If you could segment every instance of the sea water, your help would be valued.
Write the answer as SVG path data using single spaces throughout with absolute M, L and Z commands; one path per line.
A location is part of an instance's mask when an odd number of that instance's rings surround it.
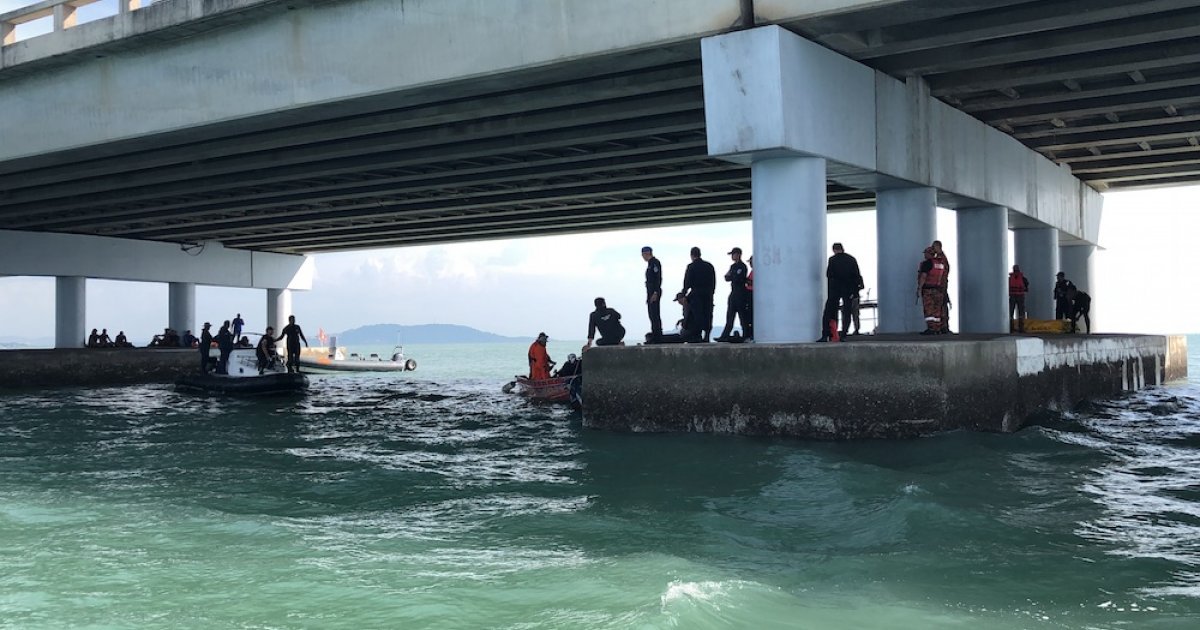
M 1006 435 L 958 432 L 911 440 L 828 443 L 697 434 L 631 435 L 584 430 L 579 416 L 564 408 L 536 406 L 500 390 L 525 365 L 524 344 L 468 346 L 409 346 L 404 351 L 420 363 L 416 373 L 317 376 L 305 397 L 261 400 L 185 396 L 164 386 L 26 391 L 0 395 L 0 628 L 512 628 L 1180 628 L 1200 628 L 1200 380 L 1085 406 L 1053 423 Z M 1192 337 L 1192 375 L 1200 375 L 1200 339 Z M 551 354 L 560 361 L 578 346 L 551 342 Z

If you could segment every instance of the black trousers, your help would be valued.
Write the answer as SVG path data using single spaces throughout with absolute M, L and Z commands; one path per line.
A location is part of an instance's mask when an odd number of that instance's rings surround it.
M 839 311 L 841 312 L 842 320 L 841 331 L 843 335 L 849 327 L 852 317 L 851 294 L 830 294 L 826 301 L 822 315 L 821 328 L 821 339 L 830 338 L 830 321 L 837 325 Z
M 713 313 L 714 307 L 712 294 L 695 296 L 695 300 L 693 308 L 695 308 L 696 318 L 700 328 L 703 332 L 703 340 L 708 342 L 713 325 Z
M 1024 332 L 1024 321 L 1027 315 L 1025 301 L 1025 295 L 1009 295 L 1009 318 L 1018 320 L 1017 329 L 1020 332 Z
M 1056 299 L 1055 304 L 1055 320 L 1069 319 L 1072 313 L 1072 308 L 1071 301 L 1066 299 Z
M 651 326 L 651 335 L 658 336 L 662 334 L 661 310 L 660 311 L 661 301 L 661 293 L 659 299 L 652 301 L 647 296 L 647 311 Z
M 720 336 L 722 338 L 728 337 L 731 333 L 734 325 L 735 319 L 740 317 L 743 330 L 743 337 L 752 337 L 752 331 L 749 322 L 749 296 L 744 293 L 730 293 L 727 302 L 727 310 L 725 326 Z

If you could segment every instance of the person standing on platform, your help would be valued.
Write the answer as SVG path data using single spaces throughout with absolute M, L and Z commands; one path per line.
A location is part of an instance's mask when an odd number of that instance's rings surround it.
M 861 273 L 856 259 L 845 252 L 842 243 L 833 243 L 832 248 L 834 255 L 829 258 L 827 266 L 827 299 L 822 317 L 822 326 L 820 342 L 829 341 L 832 337 L 831 327 L 835 327 L 839 309 L 841 310 L 842 322 L 840 333 L 843 338 L 847 335 L 851 322 L 851 309 L 850 298 L 862 283 Z
M 1015 331 L 1023 334 L 1025 330 L 1026 308 L 1025 299 L 1029 286 L 1029 281 L 1022 273 L 1019 266 L 1014 264 L 1008 278 L 1009 294 L 1009 312 L 1010 320 L 1015 319 L 1016 323 Z M 1012 327 L 1010 323 L 1010 332 Z
M 300 340 L 303 340 L 305 347 L 309 345 L 300 326 L 295 323 L 295 316 L 291 314 L 288 318 L 288 324 L 281 330 L 281 334 L 275 341 L 286 339 L 286 365 L 289 373 L 294 372 L 299 373 Z
M 854 329 L 853 336 L 859 336 L 861 327 L 860 324 L 860 312 L 861 292 L 865 287 L 864 283 L 860 275 L 858 285 L 849 298 L 849 310 Z
M 749 269 L 746 280 L 746 318 L 744 326 L 745 328 L 745 341 L 750 342 L 754 340 L 753 323 L 753 255 L 747 258 Z
M 936 252 L 932 246 L 924 250 L 924 259 L 918 268 L 917 285 L 917 295 L 922 304 L 922 308 L 927 328 L 919 334 L 926 335 L 945 334 L 944 316 L 946 299 L 943 280 L 946 268 L 944 261 L 936 257 Z
M 234 338 L 230 330 L 230 321 L 226 319 L 215 338 L 220 352 L 220 357 L 217 370 L 219 374 L 228 374 L 228 361 L 234 345 Z
M 657 343 L 658 339 L 662 334 L 661 310 L 662 284 L 662 271 L 660 262 L 653 254 L 652 247 L 644 246 L 641 250 L 642 257 L 647 263 L 645 274 L 645 284 L 647 295 L 646 304 L 651 327 L 650 335 L 645 340 L 650 343 Z
M 1053 295 L 1055 302 L 1055 320 L 1069 319 L 1072 311 L 1072 305 L 1069 293 L 1075 289 L 1075 285 L 1065 277 L 1065 273 L 1061 271 L 1056 274 L 1056 282 L 1053 291 Z
M 701 250 L 697 247 L 691 247 L 690 254 L 692 262 L 686 267 L 683 290 L 690 308 L 692 308 L 702 332 L 702 340 L 706 342 L 710 341 L 712 327 L 714 298 L 716 283 L 715 269 L 711 264 L 701 258 Z
M 594 299 L 595 310 L 589 315 L 589 324 L 587 340 L 584 350 L 589 349 L 594 343 L 598 346 L 623 345 L 623 339 L 626 331 L 620 322 L 621 316 L 619 312 L 607 306 L 604 297 L 598 297 Z M 601 336 L 599 341 L 594 342 L 597 329 Z
M 944 270 L 941 280 L 941 287 L 943 299 L 943 305 L 941 319 L 943 325 L 942 330 L 943 335 L 951 332 L 949 326 L 949 318 L 951 302 L 949 297 L 948 284 L 948 280 L 951 268 L 949 261 L 943 250 L 943 246 L 941 240 L 934 240 L 931 245 L 934 250 L 936 262 L 940 262 Z
M 549 357 L 547 349 L 548 336 L 544 332 L 540 332 L 538 336 L 529 348 L 528 357 L 530 367 L 529 378 L 532 380 L 540 380 L 550 378 L 550 370 L 554 363 Z
M 1070 317 L 1071 325 L 1071 333 L 1077 332 L 1077 323 L 1081 316 L 1087 328 L 1086 333 L 1090 334 L 1091 330 L 1090 317 L 1090 307 L 1091 299 L 1090 295 L 1072 285 L 1068 292 L 1071 303 Z
M 244 321 L 238 312 L 235 317 L 232 321 L 232 325 L 233 335 L 235 339 L 240 339 L 242 336 L 242 332 L 244 325 Z
M 742 251 L 740 247 L 734 247 L 729 253 L 733 262 L 723 278 L 730 283 L 730 292 L 727 302 L 727 310 L 725 326 L 717 341 L 730 341 L 736 316 L 740 320 L 744 334 L 748 337 L 748 310 L 747 305 L 749 297 L 746 287 L 746 280 L 748 276 L 748 267 L 741 261 Z
M 210 351 L 213 340 L 213 337 L 210 331 L 210 322 L 205 322 L 202 327 L 202 331 L 199 343 L 201 371 L 203 374 L 207 374 L 210 361 Z

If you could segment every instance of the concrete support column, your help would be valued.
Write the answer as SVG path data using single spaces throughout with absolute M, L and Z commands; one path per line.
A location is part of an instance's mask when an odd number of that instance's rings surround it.
M 1093 281 L 1094 256 L 1096 247 L 1092 245 L 1070 245 L 1059 247 L 1060 270 L 1064 272 L 1067 279 L 1071 280 L 1079 290 L 1086 292 L 1093 298 L 1090 318 L 1094 326 L 1097 320 L 1096 316 L 1095 285 Z
M 178 332 L 182 338 L 184 332 L 190 330 L 198 336 L 198 331 L 195 325 L 195 284 L 187 282 L 170 282 L 169 287 L 168 326 Z
M 966 333 L 1008 333 L 1007 274 L 1008 269 L 1007 242 L 1008 227 L 1007 208 L 999 206 L 985 206 L 974 208 L 960 209 L 956 212 L 958 248 L 959 253 L 957 264 L 951 268 L 958 276 L 958 298 L 953 304 L 958 309 L 959 331 Z
M 893 333 L 922 331 L 926 328 L 921 307 L 914 298 L 916 270 L 922 259 L 922 252 L 936 237 L 936 189 L 927 187 L 879 191 L 876 195 L 876 220 L 878 251 L 878 318 L 879 332 Z
M 771 343 L 813 341 L 820 333 L 819 324 L 825 296 L 826 230 L 826 164 L 824 158 L 806 157 L 783 157 L 752 162 L 752 226 L 755 261 L 754 324 L 756 341 Z
M 278 335 L 280 330 L 287 325 L 287 320 L 289 316 L 293 314 L 292 309 L 292 294 L 290 290 L 286 289 L 267 289 L 267 323 L 275 328 L 275 334 Z
M 1029 318 L 1034 319 L 1054 319 L 1054 310 L 1053 289 L 1057 273 L 1060 269 L 1059 257 L 1058 230 L 1054 228 L 1024 228 L 1014 230 L 1015 264 L 1019 265 L 1025 277 L 1029 280 L 1030 288 L 1025 301 Z
M 55 308 L 55 348 L 80 348 L 85 346 L 88 332 L 86 328 L 86 278 L 74 276 L 67 277 L 59 276 L 56 280 L 55 293 L 56 297 Z

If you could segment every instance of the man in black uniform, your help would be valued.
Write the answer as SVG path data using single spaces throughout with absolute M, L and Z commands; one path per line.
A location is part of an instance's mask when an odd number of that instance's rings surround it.
M 818 341 L 829 341 L 831 337 L 830 322 L 836 322 L 839 305 L 842 312 L 841 336 L 846 337 L 852 320 L 851 299 L 862 283 L 862 279 L 859 267 L 855 258 L 845 252 L 842 243 L 834 243 L 832 247 L 834 255 L 829 258 L 827 269 L 827 299 L 822 317 L 821 337 Z
M 701 259 L 701 250 L 697 247 L 692 247 L 690 253 L 692 262 L 686 267 L 683 290 L 687 298 L 687 302 L 697 318 L 697 323 L 701 328 L 703 341 L 708 342 L 710 338 L 712 327 L 715 286 L 715 270 L 711 264 Z
M 234 341 L 232 333 L 230 329 L 230 320 L 225 320 L 215 339 L 218 345 L 220 356 L 217 372 L 218 374 L 228 374 L 228 361 L 234 345 Z
M 596 309 L 589 315 L 589 325 L 587 342 L 585 349 L 590 348 L 593 344 L 597 330 L 599 330 L 601 337 L 599 341 L 595 341 L 595 345 L 599 346 L 614 345 L 623 345 L 623 338 L 626 332 L 620 321 L 621 315 L 614 309 L 607 307 L 605 299 L 598 296 L 594 301 Z
M 205 322 L 202 328 L 202 332 L 199 343 L 201 369 L 202 373 L 207 374 L 210 361 L 210 350 L 213 339 L 210 329 L 210 323 Z
M 1069 316 L 1071 323 L 1071 333 L 1077 332 L 1076 324 L 1081 316 L 1083 318 L 1087 329 L 1087 334 L 1091 333 L 1090 316 L 1090 307 L 1091 299 L 1090 295 L 1085 292 L 1078 289 L 1072 285 L 1068 291 L 1068 295 L 1072 305 Z
M 661 265 L 658 259 L 654 257 L 652 247 L 644 246 L 641 250 L 642 257 L 647 263 L 647 268 L 645 272 L 645 283 L 647 295 L 646 301 L 648 314 L 651 326 L 650 336 L 646 340 L 651 343 L 656 343 L 662 334 L 662 327 L 660 307 L 662 293 L 661 289 L 662 277 Z
M 740 247 L 734 247 L 729 253 L 733 262 L 724 279 L 730 283 L 730 292 L 727 303 L 727 311 L 725 327 L 716 341 L 729 341 L 736 317 L 740 318 L 742 328 L 746 337 L 750 337 L 749 310 L 748 304 L 750 297 L 746 285 L 748 270 L 746 265 L 741 261 L 742 251 Z
M 294 372 L 299 373 L 300 342 L 303 338 L 304 345 L 308 347 L 308 342 L 301 329 L 295 322 L 295 315 L 288 316 L 288 324 L 281 330 L 281 334 L 275 341 L 286 339 L 286 366 L 289 373 Z
M 1072 309 L 1071 299 L 1069 293 L 1076 288 L 1073 283 L 1065 277 L 1065 273 L 1061 271 L 1056 274 L 1056 282 L 1053 290 L 1053 294 L 1055 302 L 1055 320 L 1069 319 L 1071 315 Z

